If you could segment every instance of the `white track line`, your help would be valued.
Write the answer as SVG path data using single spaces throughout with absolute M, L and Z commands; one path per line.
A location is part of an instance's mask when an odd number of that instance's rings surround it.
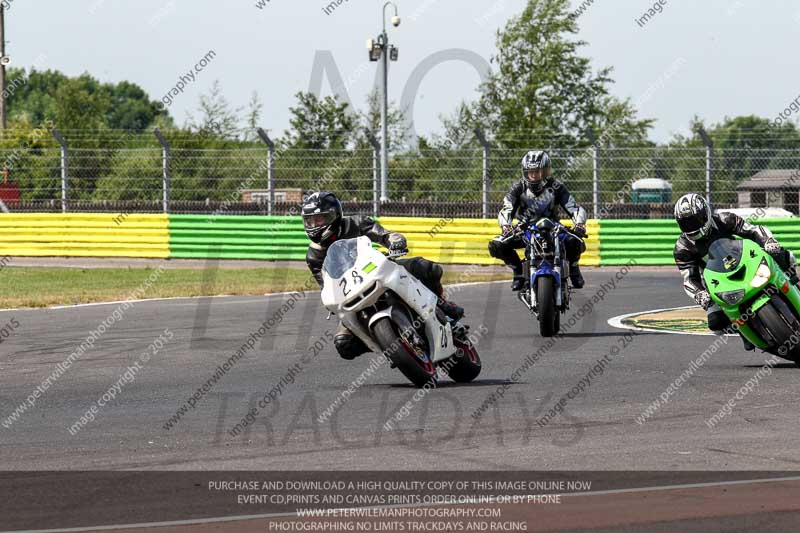
M 718 336 L 709 331 L 704 333 L 694 332 L 686 332 L 663 329 L 649 328 L 623 324 L 623 320 L 634 316 L 662 312 L 696 308 L 699 306 L 684 306 L 682 307 L 669 308 L 644 311 L 640 311 L 610 318 L 607 322 L 610 326 L 617 328 L 641 332 L 647 332 L 664 333 L 680 335 L 709 336 Z M 739 334 L 727 334 L 727 336 L 733 337 L 737 337 Z
M 299 518 L 296 512 L 288 513 L 275 513 L 221 517 L 202 519 L 162 522 L 85 527 L 77 528 L 7 531 L 2 533 L 76 533 L 90 531 L 103 531 L 135 528 L 162 527 L 219 523 L 247 520 L 294 517 Z M 800 475 L 791 477 L 769 478 L 672 485 L 657 486 L 568 493 L 561 494 L 562 497 L 585 497 L 650 492 L 661 492 L 675 490 L 732 486 L 743 485 L 800 481 Z M 407 504 L 367 507 L 361 507 L 357 509 L 373 509 L 408 508 L 453 505 L 468 505 L 468 503 L 454 504 L 431 503 L 429 504 Z

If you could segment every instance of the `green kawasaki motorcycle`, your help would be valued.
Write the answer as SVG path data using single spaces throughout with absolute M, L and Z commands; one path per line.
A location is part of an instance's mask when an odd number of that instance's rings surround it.
M 723 311 L 742 335 L 757 347 L 767 352 L 800 364 L 800 289 L 792 283 L 773 258 L 756 243 L 749 240 L 718 239 L 710 246 L 703 277 L 712 299 Z

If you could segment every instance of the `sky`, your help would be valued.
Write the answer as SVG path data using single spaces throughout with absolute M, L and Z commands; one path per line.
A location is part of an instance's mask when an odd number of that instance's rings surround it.
M 295 103 L 295 92 L 320 88 L 322 96 L 333 93 L 327 76 L 312 84 L 315 66 L 337 67 L 353 105 L 361 108 L 375 81 L 376 63 L 367 62 L 366 40 L 380 33 L 382 1 L 364 0 L 333 0 L 335 7 L 327 9 L 332 0 L 237 0 L 225 2 L 205 0 L 5 0 L 7 53 L 14 67 L 52 68 L 73 76 L 87 72 L 104 82 L 132 81 L 143 87 L 154 99 L 162 99 L 210 50 L 216 54 L 172 102 L 168 109 L 181 125 L 215 79 L 220 81 L 225 96 L 236 106 L 245 106 L 255 90 L 263 103 L 262 126 L 277 137 L 288 127 L 289 107 Z M 800 33 L 800 5 L 787 0 L 661 0 L 660 11 L 642 24 L 640 17 L 658 2 L 631 0 L 582 0 L 586 8 L 579 20 L 581 38 L 589 43 L 582 50 L 596 68 L 614 67 L 612 93 L 636 103 L 642 118 L 656 119 L 650 138 L 662 142 L 677 133 L 687 134 L 690 121 L 695 114 L 711 124 L 730 116 L 754 114 L 772 119 L 800 95 L 797 40 Z M 400 58 L 390 69 L 389 98 L 407 105 L 413 101 L 414 131 L 427 135 L 441 132 L 441 117 L 450 115 L 462 100 L 475 100 L 483 69 L 495 51 L 495 32 L 527 3 L 522 0 L 397 0 L 402 25 L 389 28 L 390 41 L 399 47 Z M 437 57 L 447 60 L 428 70 L 424 65 Z

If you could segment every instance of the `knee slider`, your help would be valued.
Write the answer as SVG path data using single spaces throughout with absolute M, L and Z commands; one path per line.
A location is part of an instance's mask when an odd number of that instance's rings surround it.
M 334 337 L 334 346 L 341 357 L 345 359 L 351 360 L 367 351 L 367 348 L 362 341 L 353 335 L 339 334 Z
M 720 310 L 712 312 L 708 316 L 708 326 L 710 330 L 715 331 L 722 331 L 731 325 L 730 319 L 726 316 L 724 312 Z

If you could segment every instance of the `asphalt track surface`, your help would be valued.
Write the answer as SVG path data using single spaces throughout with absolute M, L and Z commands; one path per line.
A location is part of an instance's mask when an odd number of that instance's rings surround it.
M 477 345 L 485 366 L 476 383 L 458 386 L 444 377 L 439 388 L 414 401 L 415 392 L 400 373 L 383 364 L 324 422 L 318 418 L 377 357 L 371 353 L 349 362 L 338 357 L 325 335 L 336 330 L 335 320 L 327 321 L 316 292 L 303 299 L 168 430 L 163 426 L 179 409 L 288 297 L 284 295 L 145 301 L 136 303 L 11 426 L 1 427 L 3 470 L 321 470 L 702 471 L 794 471 L 800 469 L 798 413 L 800 369 L 790 362 L 779 364 L 712 429 L 705 424 L 761 367 L 769 356 L 742 350 L 739 339 L 732 339 L 699 368 L 643 425 L 635 420 L 716 338 L 653 333 L 634 334 L 607 325 L 610 318 L 638 311 L 684 306 L 687 302 L 678 276 L 670 271 L 638 269 L 623 275 L 614 267 L 586 271 L 587 286 L 576 293 L 567 319 L 613 279 L 617 285 L 516 380 L 509 379 L 525 358 L 544 345 L 530 316 L 504 282 L 457 287 L 450 298 L 466 308 L 473 331 L 484 325 L 488 332 Z M 20 326 L 0 346 L 0 421 L 5 419 L 119 304 L 2 312 L 0 322 L 16 319 Z M 175 335 L 96 416 L 73 436 L 68 430 L 115 382 L 166 328 Z M 288 372 L 318 339 L 324 346 L 243 432 L 234 437 L 229 432 Z M 583 394 L 569 400 L 563 412 L 542 426 L 536 423 L 607 354 L 615 354 L 601 375 L 595 375 Z M 471 416 L 504 383 L 507 391 L 478 418 Z M 410 411 L 388 431 L 383 425 L 410 400 Z

